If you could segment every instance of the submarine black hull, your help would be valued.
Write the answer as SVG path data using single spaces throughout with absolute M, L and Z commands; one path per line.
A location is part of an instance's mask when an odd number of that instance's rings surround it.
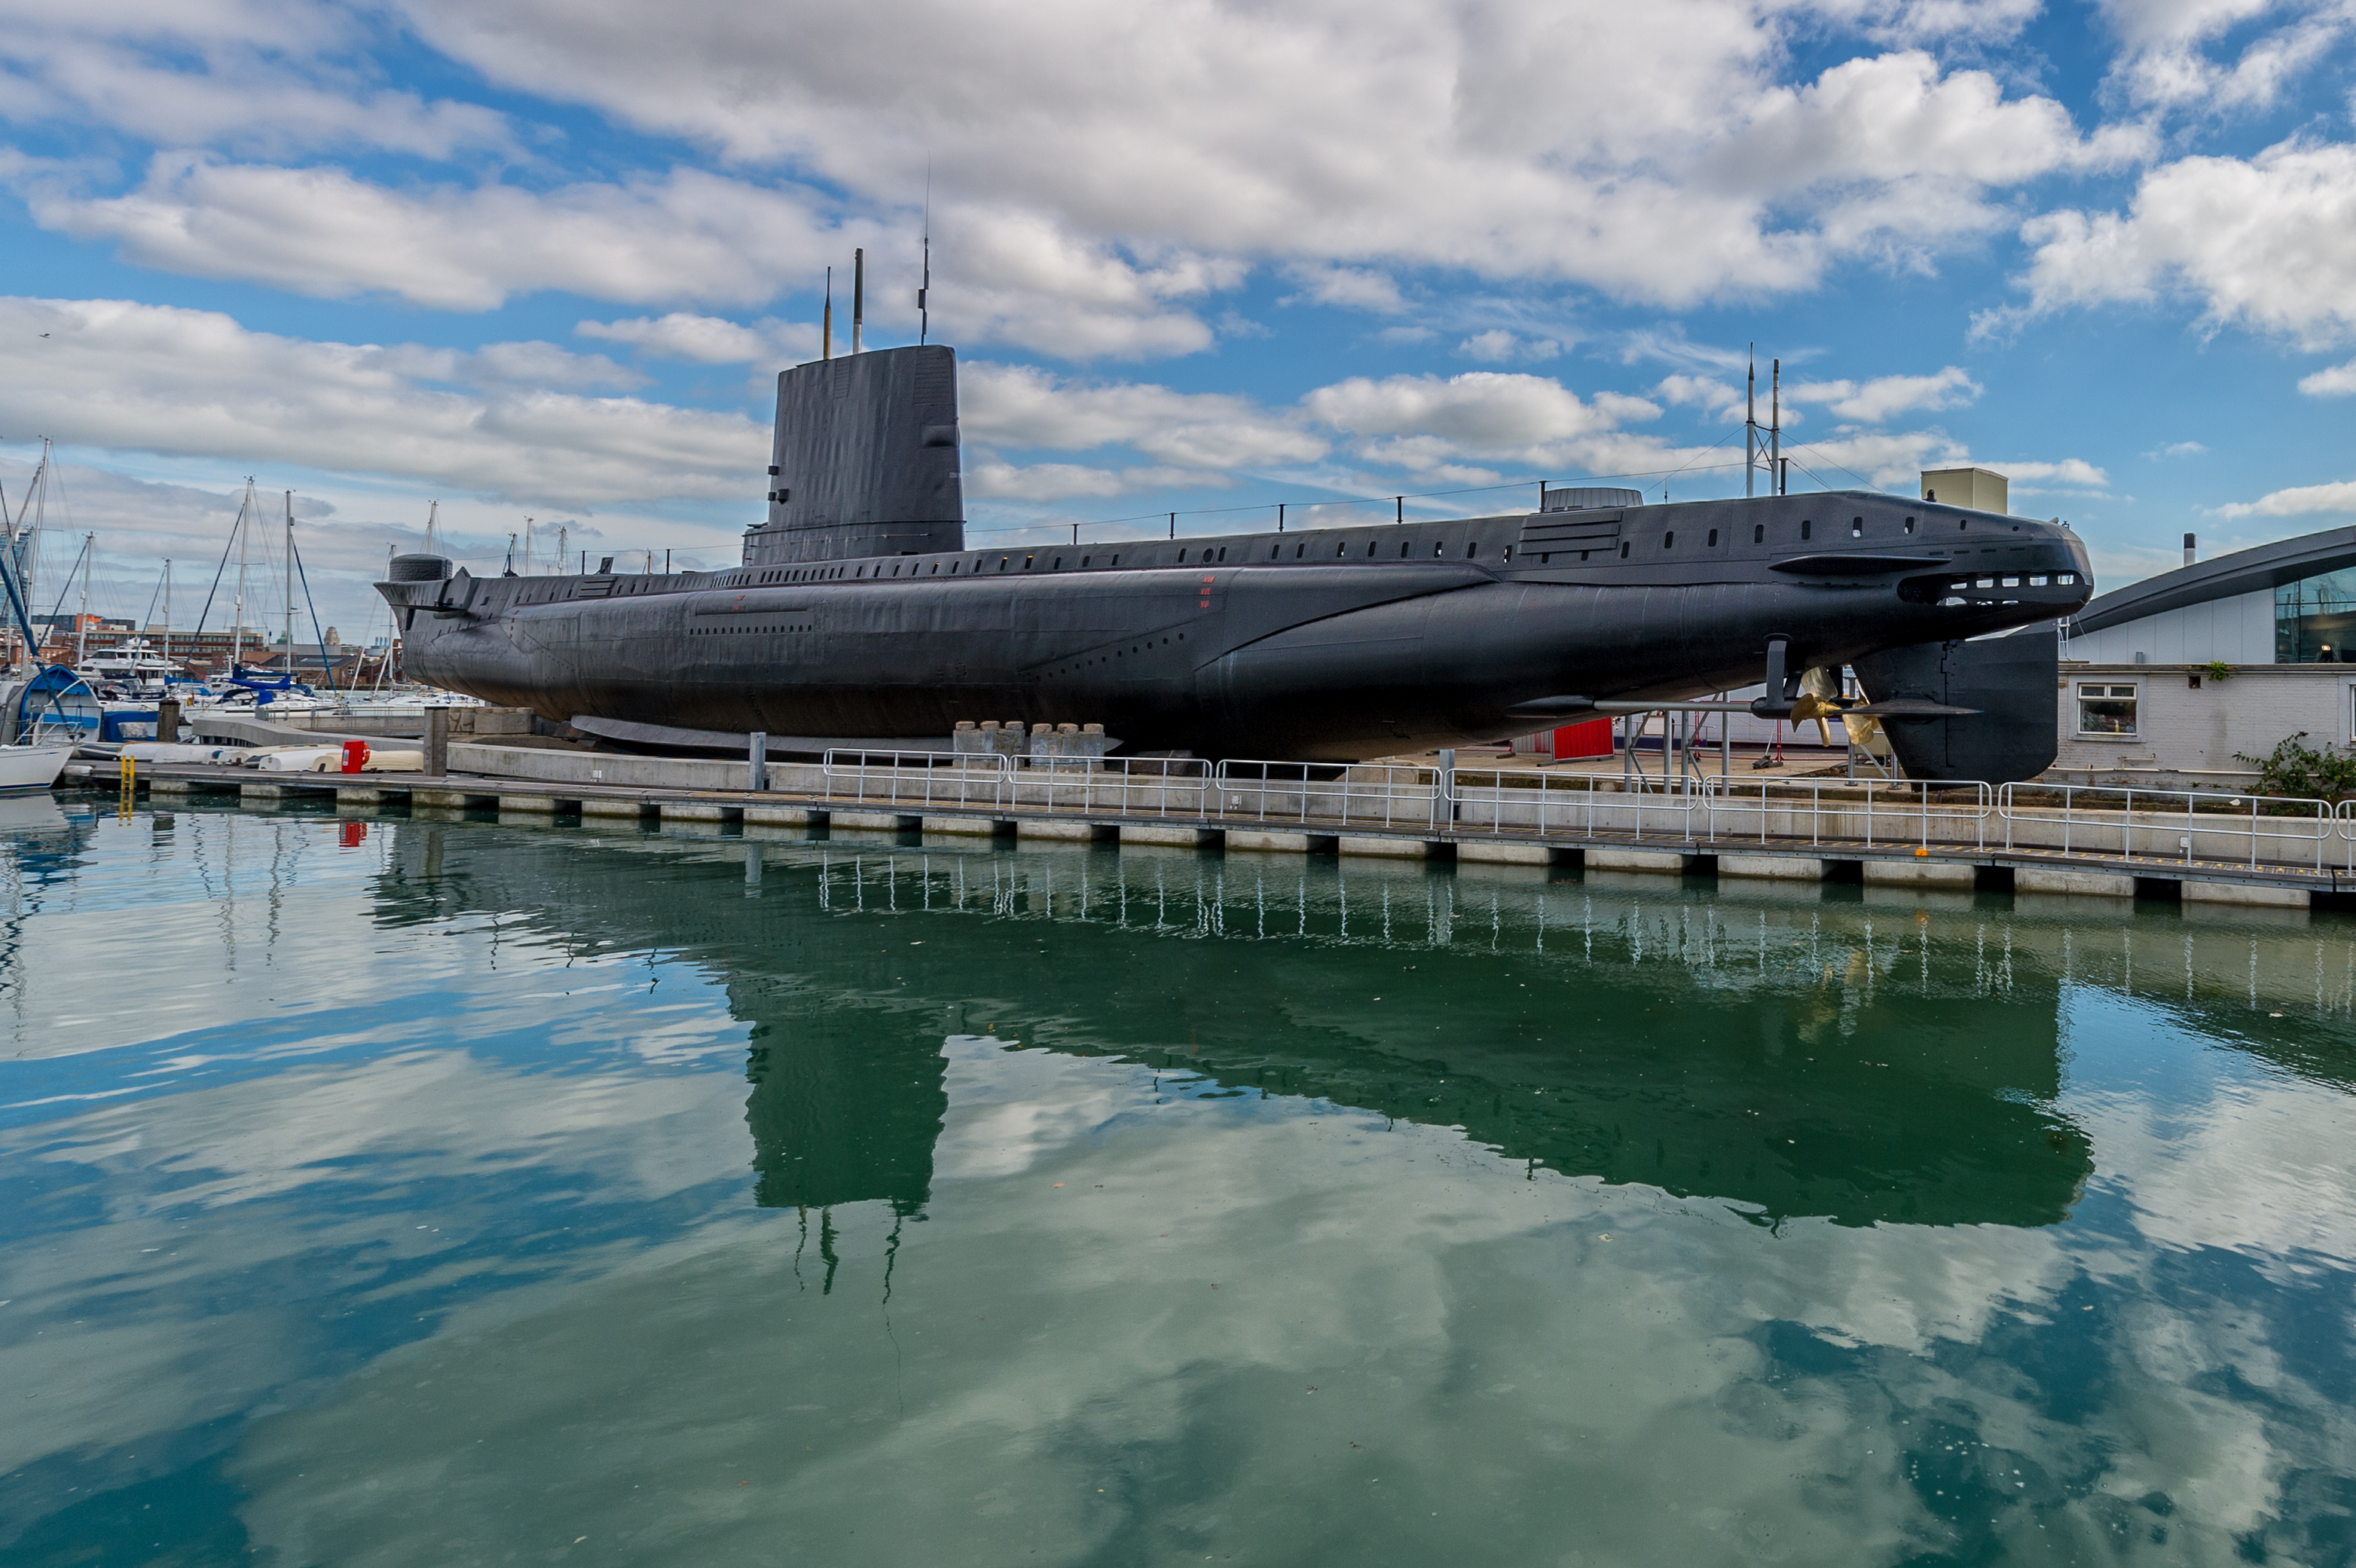
M 1865 557 L 1808 557 L 1772 539 L 1720 553 L 1720 564 L 1621 556 L 1573 565 L 1507 564 L 1505 553 L 1545 513 L 1444 524 L 1240 536 L 1230 540 L 867 560 L 691 575 L 487 579 L 384 585 L 409 619 L 404 659 L 413 677 L 562 722 L 582 716 L 715 731 L 871 737 L 940 737 L 960 720 L 1101 724 L 1130 751 L 1175 750 L 1215 757 L 1344 760 L 1495 738 L 1540 726 L 1515 708 L 1566 694 L 1605 700 L 1681 699 L 1758 683 L 1771 637 L 1788 639 L 1793 667 L 1847 664 L 1886 650 L 1977 636 L 2067 614 L 2092 592 L 2083 546 L 2064 530 L 1975 515 L 1993 564 L 1960 571 L 1913 553 L 1894 572 Z M 1788 532 L 1826 512 L 1887 511 L 1890 534 L 1904 525 L 1890 499 L 1859 493 L 1630 509 L 1622 526 L 1632 545 L 1677 533 Z M 1943 509 L 1906 507 L 1919 528 Z
M 587 718 L 669 730 L 939 743 L 960 721 L 1100 725 L 1130 752 L 1176 751 L 1214 757 L 1342 761 L 1494 738 L 1542 726 L 1526 703 L 1569 715 L 1584 701 L 1685 699 L 1759 683 L 1780 639 L 1790 671 L 1981 636 L 2071 614 L 2092 595 L 2084 548 L 2066 527 L 1861 491 L 1645 506 L 1634 490 L 1559 491 L 1536 513 L 1194 539 L 974 550 L 964 539 L 954 350 L 929 344 L 812 362 L 781 372 L 766 519 L 746 533 L 744 567 L 712 574 L 473 578 L 435 556 L 398 557 L 381 591 L 400 617 L 412 676 L 559 722 Z M 1913 723 L 1892 739 L 1956 767 L 1976 746 Z M 1948 682 L 1969 655 L 1940 653 L 1933 674 Z M 2009 747 L 2007 768 L 2036 748 Z

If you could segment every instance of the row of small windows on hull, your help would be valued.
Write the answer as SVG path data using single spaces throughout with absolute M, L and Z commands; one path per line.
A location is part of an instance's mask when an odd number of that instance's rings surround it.
M 1859 516 L 1852 518 L 1849 530 L 1850 539 L 1863 539 L 1867 533 L 1865 518 Z M 1813 541 L 1814 520 L 1804 519 L 1800 521 L 1798 537 L 1801 542 Z M 1901 533 L 1911 536 L 1917 532 L 1918 519 L 1909 515 L 1902 520 Z M 1751 543 L 1755 545 L 1765 543 L 1765 524 L 1754 524 Z M 1706 547 L 1717 548 L 1720 542 L 1720 530 L 1711 529 L 1707 533 Z M 1663 536 L 1662 547 L 1666 550 L 1675 548 L 1676 535 L 1675 531 L 1666 531 Z M 1961 520 L 1958 530 L 1968 530 L 1970 520 Z M 1620 553 L 1624 558 L 1629 553 L 1628 544 L 1622 543 Z

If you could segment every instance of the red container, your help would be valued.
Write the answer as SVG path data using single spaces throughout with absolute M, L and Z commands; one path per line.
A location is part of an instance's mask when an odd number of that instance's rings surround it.
M 1553 757 L 1558 760 L 1580 757 L 1610 756 L 1613 749 L 1612 721 L 1608 718 L 1599 718 L 1580 724 L 1558 728 L 1553 732 Z
M 364 740 L 349 739 L 342 742 L 341 772 L 348 774 L 356 774 L 363 771 L 369 757 L 369 747 Z

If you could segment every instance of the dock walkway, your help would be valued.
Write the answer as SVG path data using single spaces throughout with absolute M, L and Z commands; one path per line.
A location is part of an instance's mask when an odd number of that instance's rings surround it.
M 1386 765 L 1175 764 L 1133 771 L 1094 765 L 1018 766 L 1015 758 L 890 753 L 830 755 L 821 763 L 772 765 L 756 790 L 747 764 L 454 744 L 447 773 L 273 773 L 198 764 L 155 764 L 136 769 L 134 787 L 155 800 L 232 793 L 248 803 L 320 800 L 351 810 L 405 804 L 413 814 L 493 810 L 504 815 L 617 817 L 807 832 L 991 835 L 1178 845 L 1246 853 L 1442 858 L 1635 872 L 2012 890 L 2299 908 L 2356 898 L 2356 817 L 2343 805 L 2059 786 L 1913 785 L 1831 779 L 1645 781 Z M 104 764 L 74 764 L 67 780 L 105 789 L 120 780 Z

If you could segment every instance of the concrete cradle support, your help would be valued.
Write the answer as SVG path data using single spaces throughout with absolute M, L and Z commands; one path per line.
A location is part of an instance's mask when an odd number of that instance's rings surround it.
M 1226 846 L 1230 852 L 1243 851 L 1311 854 L 1329 854 L 1337 853 L 1337 836 L 1283 832 L 1230 829 L 1226 831 Z
M 1776 880 L 1822 881 L 1826 876 L 1825 863 L 1822 859 L 1765 855 L 1721 854 L 1719 858 L 1719 874 L 1721 878 L 1749 878 Z
M 1869 886 L 1953 887 L 1969 890 L 1976 885 L 1976 867 L 1966 863 L 1926 859 L 1896 860 L 1869 860 L 1863 863 L 1863 880 Z
M 501 814 L 552 815 L 556 811 L 558 801 L 552 796 L 534 794 L 502 794 L 497 798 L 497 808 Z
M 1016 831 L 1013 823 L 984 815 L 928 815 L 921 818 L 921 832 L 932 834 L 994 837 Z
M 1546 845 L 1476 841 L 1457 841 L 1454 853 L 1460 861 L 1494 864 L 1555 865 L 1574 862 L 1580 851 Z
M 2136 891 L 2134 875 L 2024 865 L 2015 867 L 2014 885 L 2016 893 L 2088 896 L 2132 898 Z
M 2248 884 L 2185 880 L 2181 886 L 2181 897 L 2184 902 L 2260 908 L 2307 908 L 2314 902 L 2308 888 L 2290 886 L 2270 886 Z
M 1340 854 L 1405 859 L 1426 859 L 1452 857 L 1455 846 L 1445 842 L 1419 840 L 1410 838 L 1359 837 L 1342 835 L 1337 837 L 1336 849 Z
M 1225 835 L 1221 829 L 1122 824 L 1119 830 L 1120 843 L 1156 845 L 1179 845 L 1201 848 L 1217 847 L 1223 843 Z
M 1630 872 L 1676 875 L 1686 875 L 1690 861 L 1700 858 L 1674 851 L 1643 851 L 1621 849 L 1589 849 L 1585 854 L 1585 866 L 1588 871 Z
M 1074 842 L 1091 842 L 1098 836 L 1099 831 L 1096 825 L 1077 821 L 1041 821 L 1021 818 L 1012 823 L 1013 831 L 1018 838 Z

